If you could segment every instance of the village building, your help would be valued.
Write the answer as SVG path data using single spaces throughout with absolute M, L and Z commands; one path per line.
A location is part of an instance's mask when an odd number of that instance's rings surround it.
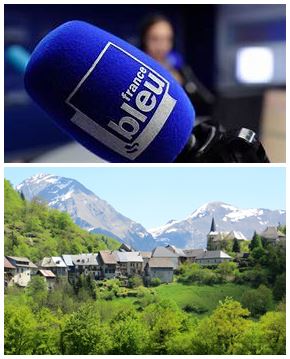
M 55 256 L 51 257 L 44 257 L 38 264 L 39 268 L 43 269 L 47 269 L 52 271 L 57 277 L 66 276 L 68 272 L 67 266 L 66 265 L 61 257 L 58 257 Z
M 144 275 L 145 283 L 150 283 L 150 281 L 154 278 L 159 278 L 162 284 L 163 283 L 171 283 L 173 280 L 173 276 L 174 268 L 175 264 L 173 259 L 172 258 L 168 258 L 152 257 L 146 265 L 144 271 Z
M 173 269 L 175 270 L 178 268 L 179 264 L 179 255 L 173 252 L 167 248 L 163 247 L 156 247 L 152 252 L 152 258 L 162 258 L 170 260 L 173 265 Z
M 16 272 L 16 267 L 11 264 L 5 256 L 4 257 L 4 283 L 5 287 L 7 287 L 13 284 L 13 278 Z
M 128 244 L 124 243 L 123 242 L 119 248 L 119 251 L 132 252 L 136 251 L 135 250 L 133 247 Z
M 187 263 L 188 262 L 192 263 L 196 262 L 196 258 L 201 257 L 203 257 L 202 256 L 206 250 L 207 249 L 184 249 L 183 251 L 186 256 Z
M 112 251 L 104 250 L 100 251 L 99 251 L 97 259 L 100 266 L 100 279 L 107 279 L 114 278 L 116 273 L 117 262 L 115 257 Z
M 213 216 L 212 220 L 210 230 L 207 236 L 207 249 L 210 250 L 219 250 L 224 249 L 228 241 L 234 241 L 235 239 L 239 241 L 246 241 L 247 239 L 243 234 L 242 232 L 238 231 L 217 231 L 215 221 Z
M 178 256 L 178 265 L 179 265 L 183 263 L 187 260 L 187 257 L 183 249 L 179 248 L 178 248 L 173 245 L 168 244 L 165 248 L 166 248 L 170 251 Z
M 12 283 L 22 287 L 26 287 L 30 281 L 32 275 L 36 274 L 37 268 L 38 267 L 27 258 L 25 257 L 5 256 L 8 260 L 16 269 L 13 275 L 11 282 L 12 285 Z
M 149 263 L 149 261 L 152 256 L 152 252 L 150 251 L 141 251 L 140 254 L 143 260 L 143 265 L 142 269 L 143 267 L 143 271 L 147 263 Z
M 268 243 L 275 244 L 280 243 L 284 244 L 286 240 L 286 235 L 277 228 L 278 227 L 272 226 L 268 226 L 260 235 L 262 240 Z
M 74 267 L 75 267 L 73 262 L 72 259 L 72 255 L 70 254 L 65 254 L 61 256 L 63 257 L 62 258 L 67 268 L 68 274 L 73 273 L 75 269 Z
M 143 264 L 143 259 L 140 253 L 141 252 L 126 252 L 114 251 L 113 253 L 117 262 L 117 271 L 118 275 L 127 276 L 141 275 L 142 274 Z
M 97 258 L 98 254 L 93 254 L 89 253 L 91 254 L 83 254 L 71 255 L 71 257 L 74 267 L 74 272 L 77 276 L 81 274 L 88 275 L 95 279 L 99 279 L 101 272 L 100 266 Z
M 56 277 L 54 273 L 52 271 L 43 269 L 39 269 L 36 274 L 42 277 L 46 283 L 49 290 L 53 289 L 55 285 L 56 281 Z
M 196 258 L 195 262 L 203 266 L 216 265 L 223 262 L 228 262 L 233 260 L 233 258 L 226 253 L 220 250 L 208 251 L 208 250 Z

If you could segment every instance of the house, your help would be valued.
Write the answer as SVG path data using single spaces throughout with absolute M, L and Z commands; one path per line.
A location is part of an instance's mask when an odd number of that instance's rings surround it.
M 114 251 L 113 253 L 117 262 L 117 270 L 118 274 L 125 276 L 141 275 L 142 274 L 143 264 L 143 259 L 140 253 L 141 252 L 126 252 Z
M 63 256 L 62 254 L 62 258 L 67 268 L 68 274 L 72 273 L 73 271 L 74 273 L 74 264 L 72 260 L 72 255 L 68 254 L 64 254 Z
M 275 244 L 280 243 L 284 243 L 286 239 L 286 235 L 274 226 L 268 226 L 260 235 L 262 240 L 268 243 Z
M 216 250 L 210 251 L 212 250 L 207 250 L 200 256 L 196 257 L 196 263 L 207 266 L 208 265 L 216 265 L 220 263 L 225 262 L 231 261 L 233 260 L 231 256 L 230 256 L 226 253 L 220 250 Z
M 184 249 L 183 251 L 186 257 L 187 262 L 195 262 L 197 257 L 201 257 L 204 253 L 207 250 L 205 249 Z
M 68 269 L 65 263 L 61 257 L 56 257 L 52 256 L 54 257 L 44 257 L 38 264 L 39 268 L 43 269 L 47 269 L 52 271 L 57 277 L 64 276 L 66 276 L 68 272 Z
M 112 251 L 104 250 L 103 250 L 98 253 L 98 255 L 97 259 L 100 266 L 100 279 L 109 278 L 113 278 L 115 277 L 117 262 L 115 257 Z
M 16 272 L 16 267 L 11 264 L 5 256 L 4 257 L 4 283 L 5 287 L 7 287 L 13 284 L 13 278 Z
M 175 271 L 178 267 L 179 265 L 179 255 L 173 252 L 167 248 L 163 247 L 156 247 L 152 252 L 152 258 L 164 258 L 170 260 L 173 264 L 173 268 Z
M 16 269 L 12 278 L 11 283 L 16 284 L 22 287 L 26 287 L 31 279 L 32 275 L 36 274 L 37 268 L 38 267 L 27 258 L 25 257 L 5 256 L 8 260 Z
M 132 252 L 136 250 L 131 246 L 128 244 L 124 243 L 123 242 L 119 248 L 119 251 Z
M 185 262 L 187 258 L 186 254 L 185 254 L 183 249 L 175 247 L 174 245 L 170 245 L 170 244 L 165 247 L 166 248 L 173 253 L 177 255 L 178 255 L 178 265 L 179 265 Z
M 93 279 L 97 279 L 100 277 L 101 273 L 100 266 L 97 258 L 98 254 L 90 253 L 88 254 L 83 254 L 71 255 L 71 257 L 74 267 L 74 273 L 77 275 L 83 274 L 86 275 L 91 275 Z
M 140 254 L 143 260 L 143 271 L 147 263 L 149 263 L 149 259 L 151 258 L 152 254 L 152 252 L 148 251 L 141 251 Z
M 45 281 L 49 290 L 53 289 L 56 281 L 56 277 L 54 273 L 52 271 L 43 269 L 39 269 L 36 274 L 42 277 Z
M 144 271 L 144 275 L 145 283 L 149 283 L 153 278 L 159 278 L 162 284 L 163 283 L 169 283 L 173 281 L 173 275 L 175 263 L 174 261 L 174 257 L 172 258 L 168 258 L 152 257 L 146 265 Z

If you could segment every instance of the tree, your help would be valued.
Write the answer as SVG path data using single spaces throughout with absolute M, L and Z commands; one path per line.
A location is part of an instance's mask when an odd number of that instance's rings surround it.
M 106 354 L 110 352 L 112 344 L 109 333 L 109 329 L 106 325 L 101 323 L 99 314 L 96 307 L 92 304 L 86 304 L 81 306 L 79 310 L 73 313 L 69 316 L 61 333 L 61 338 L 60 342 L 61 344 L 62 354 L 69 355 L 67 354 L 76 355 L 83 355 Z
M 242 308 L 240 303 L 230 298 L 226 298 L 224 302 L 220 302 L 219 306 L 215 310 L 212 315 L 201 320 L 197 326 L 192 341 L 192 353 L 203 355 L 210 355 L 233 354 L 234 345 L 240 336 L 248 329 L 250 322 L 246 318 L 249 314 L 249 310 Z
M 251 289 L 244 292 L 241 298 L 241 302 L 243 306 L 249 309 L 251 313 L 251 315 L 255 317 L 265 313 L 272 307 L 272 291 L 264 285 L 260 285 L 258 289 Z
M 252 322 L 248 329 L 240 336 L 238 341 L 234 345 L 233 354 L 246 355 L 286 355 L 286 317 L 285 312 L 269 312 L 262 316 L 259 322 Z
M 259 248 L 262 247 L 261 237 L 255 232 L 257 231 L 255 231 L 251 241 L 249 245 L 249 248 L 251 251 L 255 249 L 255 248 Z
M 34 343 L 33 340 L 36 330 L 37 323 L 35 318 L 31 310 L 28 306 L 24 305 L 17 305 L 19 306 L 5 304 L 4 324 L 4 339 L 5 355 L 28 355 L 33 353 L 33 347 Z
M 135 309 L 133 310 L 120 312 L 114 319 L 111 326 L 114 339 L 113 347 L 110 354 L 125 355 L 131 355 L 146 354 L 146 350 L 148 345 L 149 334 L 144 325 L 140 320 L 137 315 Z
M 232 251 L 236 253 L 240 253 L 241 249 L 240 246 L 240 242 L 235 238 L 233 242 L 233 244 Z
M 237 264 L 234 262 L 223 262 L 218 264 L 217 269 L 216 271 L 221 275 L 222 279 L 227 280 L 232 277 L 237 269 Z
M 276 280 L 274 285 L 273 292 L 274 297 L 276 300 L 280 300 L 284 297 L 286 296 L 286 273 L 284 272 L 276 277 Z
M 48 293 L 48 288 L 44 278 L 38 275 L 34 276 L 33 275 L 26 289 L 26 293 L 32 298 L 37 309 L 43 307 L 46 301 Z

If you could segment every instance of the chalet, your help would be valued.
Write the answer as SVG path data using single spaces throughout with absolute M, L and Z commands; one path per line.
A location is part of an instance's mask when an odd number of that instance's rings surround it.
M 90 253 L 91 254 L 83 254 L 71 255 L 71 257 L 74 267 L 74 273 L 77 275 L 83 274 L 93 276 L 91 277 L 97 279 L 101 276 L 100 266 L 97 258 L 98 254 L 94 254 Z
M 13 284 L 13 278 L 16 272 L 16 267 L 11 264 L 5 256 L 4 257 L 4 283 L 5 287 L 7 287 Z
M 117 262 L 117 271 L 120 275 L 127 276 L 140 275 L 142 274 L 143 264 L 143 259 L 140 253 L 141 252 L 126 252 L 114 251 L 113 253 Z
M 56 257 L 52 256 L 54 257 L 44 257 L 38 264 L 39 268 L 44 269 L 50 270 L 58 277 L 62 276 L 66 276 L 68 271 L 67 267 L 65 263 L 61 257 Z
M 16 269 L 12 278 L 11 283 L 16 284 L 22 287 L 26 287 L 31 279 L 31 276 L 35 274 L 37 270 L 37 266 L 33 263 L 27 258 L 26 257 L 22 257 L 6 256 L 8 260 Z
M 205 252 L 196 258 L 196 263 L 207 266 L 210 265 L 216 265 L 223 262 L 228 262 L 234 260 L 228 254 L 220 250 L 215 250 L 213 251 L 209 250 L 207 251 L 203 251 Z
M 42 277 L 45 281 L 49 290 L 53 289 L 56 281 L 56 277 L 54 273 L 52 271 L 43 269 L 39 269 L 36 274 Z
M 163 247 L 156 247 L 152 252 L 152 258 L 164 258 L 170 260 L 171 263 L 173 263 L 173 269 L 175 270 L 178 268 L 179 264 L 179 255 L 173 252 L 167 248 Z
M 175 260 L 174 262 L 175 257 L 169 258 L 152 257 L 146 265 L 144 270 L 144 274 L 145 282 L 148 282 L 147 283 L 154 278 L 159 278 L 162 284 L 163 283 L 169 283 L 173 281 L 173 274 L 176 263 Z
M 268 242 L 266 243 L 276 244 L 280 242 L 280 243 L 284 243 L 286 239 L 286 235 L 274 226 L 268 226 L 260 235 L 263 241 Z
M 97 259 L 100 266 L 100 279 L 109 278 L 113 278 L 115 277 L 117 262 L 115 257 L 112 251 L 104 250 L 103 250 L 98 253 L 98 255 Z

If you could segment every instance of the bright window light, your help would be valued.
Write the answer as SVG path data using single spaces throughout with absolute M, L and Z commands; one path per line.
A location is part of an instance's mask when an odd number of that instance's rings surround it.
M 273 53 L 271 49 L 266 47 L 245 47 L 241 48 L 237 51 L 236 70 L 236 76 L 239 82 L 252 84 L 259 83 L 268 83 L 272 81 L 273 77 L 274 66 L 274 62 Z

